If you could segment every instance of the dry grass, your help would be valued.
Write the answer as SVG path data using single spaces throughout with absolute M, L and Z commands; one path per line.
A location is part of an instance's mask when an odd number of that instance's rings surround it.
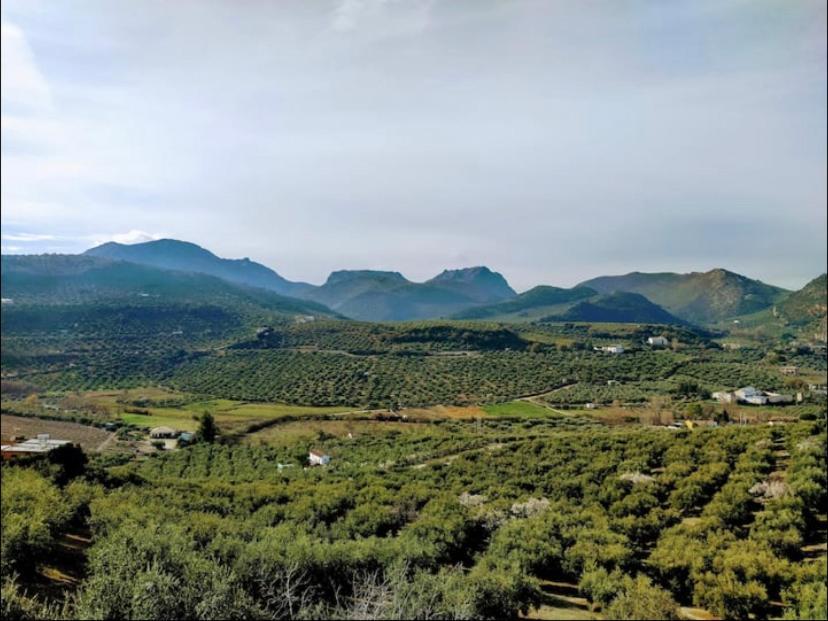
M 411 419 L 421 419 L 425 420 L 446 419 L 471 420 L 481 417 L 485 419 L 489 415 L 481 408 L 477 406 L 441 406 L 443 405 L 425 408 L 409 408 L 402 410 L 399 414 L 408 416 Z

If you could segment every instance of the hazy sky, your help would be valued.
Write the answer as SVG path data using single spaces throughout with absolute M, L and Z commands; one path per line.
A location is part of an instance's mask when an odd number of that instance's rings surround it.
M 568 285 L 601 273 L 727 268 L 783 286 L 797 287 L 826 269 L 826 7 L 822 0 L 603 1 L 359 0 L 244 2 L 3 0 L 2 17 L 2 252 L 76 252 L 108 239 L 135 241 L 161 236 L 192 240 L 225 257 L 250 256 L 292 279 L 321 282 L 333 268 L 393 269 L 421 281 L 448 267 L 485 264 L 503 273 L 518 290 L 540 283 Z

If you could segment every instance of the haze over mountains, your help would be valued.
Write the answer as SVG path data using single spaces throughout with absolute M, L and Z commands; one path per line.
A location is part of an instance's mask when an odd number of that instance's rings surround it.
M 194 272 L 208 274 L 237 283 L 269 289 L 281 294 L 295 296 L 313 287 L 305 283 L 288 281 L 271 269 L 249 259 L 224 259 L 193 243 L 170 239 L 162 239 L 144 243 L 124 244 L 113 242 L 106 243 L 88 250 L 83 254 L 122 260 L 167 269 Z
M 445 271 L 425 282 L 412 282 L 398 272 L 371 270 L 337 270 L 321 286 L 289 281 L 270 268 L 248 259 L 235 260 L 222 258 L 190 242 L 167 239 L 130 245 L 109 243 L 88 250 L 74 262 L 65 257 L 56 269 L 44 259 L 4 257 L 4 292 L 27 295 L 36 292 L 94 291 L 96 295 L 113 295 L 120 285 L 124 290 L 151 289 L 151 283 L 170 292 L 177 286 L 190 293 L 201 286 L 203 293 L 218 292 L 224 297 L 247 296 L 263 289 L 275 293 L 268 303 L 296 312 L 374 321 L 425 319 L 446 317 L 506 321 L 552 320 L 712 325 L 752 313 L 774 310 L 774 317 L 793 326 L 821 327 L 825 314 L 825 276 L 820 276 L 802 290 L 794 293 L 723 269 L 685 274 L 636 272 L 619 276 L 600 276 L 570 289 L 542 285 L 517 295 L 502 275 L 483 266 Z M 170 271 L 178 273 L 174 278 L 163 274 Z
M 165 269 L 137 263 L 90 255 L 2 255 L 2 286 L 4 299 L 11 300 L 15 306 L 22 304 L 64 305 L 84 304 L 158 306 L 163 305 L 208 305 L 261 311 L 266 313 L 318 315 L 337 315 L 322 305 L 314 302 L 281 295 L 264 288 L 235 283 L 215 276 L 197 272 Z
M 318 302 L 348 317 L 366 320 L 400 320 L 421 319 L 445 316 L 476 305 L 498 302 L 517 295 L 503 277 L 485 267 L 476 267 L 457 270 L 446 270 L 423 284 L 410 281 L 397 272 L 366 270 L 342 270 L 333 272 L 321 287 L 289 281 L 271 269 L 247 259 L 239 260 L 222 259 L 207 250 L 188 242 L 165 239 L 130 245 L 111 242 L 86 251 L 86 255 L 118 259 L 162 268 L 210 274 L 236 283 L 262 287 L 282 294 Z

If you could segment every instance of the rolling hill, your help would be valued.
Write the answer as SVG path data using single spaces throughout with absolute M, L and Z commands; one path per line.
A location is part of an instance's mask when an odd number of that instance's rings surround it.
M 693 272 L 688 274 L 666 273 L 647 273 L 635 272 L 621 276 L 604 276 L 582 282 L 578 286 L 589 287 L 601 293 L 625 292 L 638 293 L 682 319 L 699 324 L 710 324 L 732 317 L 748 314 L 770 307 L 786 295 L 786 290 L 722 269 L 715 269 L 707 272 Z
M 207 274 L 235 283 L 267 289 L 283 295 L 298 296 L 314 287 L 311 285 L 287 280 L 271 269 L 248 259 L 224 259 L 193 243 L 170 239 L 163 239 L 128 245 L 111 242 L 86 250 L 85 255 L 120 260 L 164 269 Z
M 558 320 L 588 322 L 626 323 L 679 324 L 679 325 L 688 323 L 671 314 L 658 305 L 653 303 L 640 294 L 623 292 L 617 292 L 578 302 L 562 314 L 547 318 L 547 320 Z
M 828 307 L 828 287 L 826 283 L 826 274 L 822 274 L 807 284 L 801 289 L 790 294 L 775 307 L 779 317 L 789 325 L 800 328 L 805 332 L 822 341 L 826 341 L 826 314 Z
M 457 313 L 452 317 L 459 319 L 498 319 L 502 320 L 528 318 L 552 314 L 557 311 L 565 310 L 564 306 L 597 295 L 594 290 L 586 287 L 579 287 L 568 289 L 549 286 L 537 286 L 509 300 L 493 304 L 477 306 Z

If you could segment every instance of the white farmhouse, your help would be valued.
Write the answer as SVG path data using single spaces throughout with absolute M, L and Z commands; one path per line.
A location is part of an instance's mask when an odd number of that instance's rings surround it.
M 652 336 L 647 339 L 648 345 L 656 347 L 666 347 L 669 343 L 668 339 L 663 336 Z
M 755 387 L 749 386 L 736 390 L 734 393 L 739 401 L 755 405 L 767 405 L 768 399 L 763 392 L 758 390 Z
M 330 462 L 331 458 L 330 456 L 319 451 L 314 450 L 310 450 L 308 460 L 310 465 L 326 465 Z
M 612 345 L 610 346 L 602 347 L 601 350 L 608 353 L 616 354 L 620 354 L 624 352 L 624 347 L 620 345 Z
M 734 393 L 738 399 L 743 400 L 747 399 L 749 397 L 758 396 L 762 393 L 755 388 L 751 386 L 747 386 L 736 390 Z

